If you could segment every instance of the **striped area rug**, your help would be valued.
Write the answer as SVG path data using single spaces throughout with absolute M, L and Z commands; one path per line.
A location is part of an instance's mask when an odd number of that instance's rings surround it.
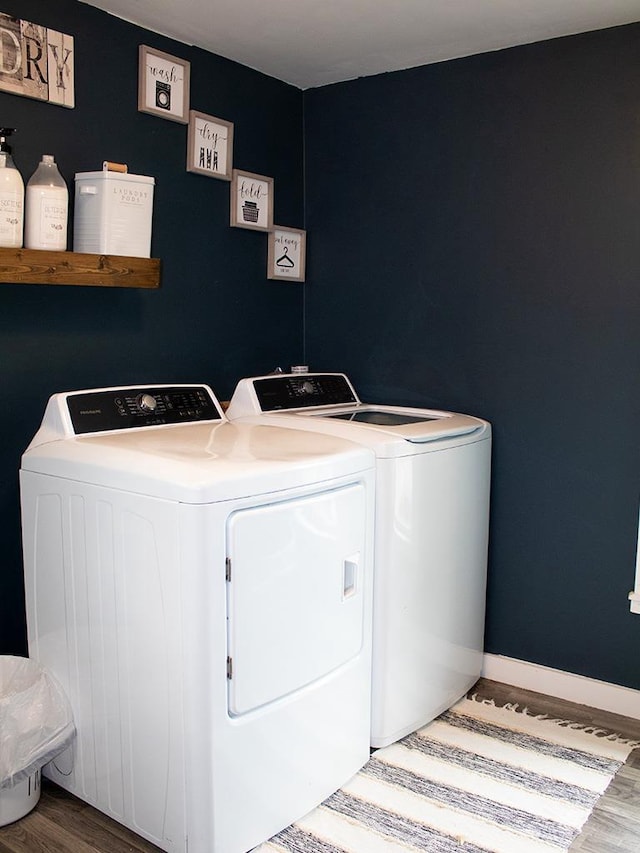
M 363 769 L 343 787 L 306 816 L 255 849 L 253 853 L 412 853 L 419 850 L 434 853 L 561 853 L 568 850 L 604 790 L 637 743 L 610 736 L 565 721 L 534 717 L 514 706 L 498 707 L 490 702 L 465 698 L 420 731 L 374 753 Z

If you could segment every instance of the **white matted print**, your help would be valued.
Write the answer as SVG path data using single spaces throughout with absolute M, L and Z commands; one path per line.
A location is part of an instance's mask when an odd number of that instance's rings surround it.
M 306 249 L 306 231 L 274 225 L 268 237 L 268 251 L 267 274 L 268 279 L 288 280 L 302 283 L 305 279 Z
M 234 123 L 232 123 L 191 109 L 189 116 L 187 160 L 187 171 L 225 180 L 231 180 Z
M 184 124 L 188 124 L 190 81 L 190 63 L 144 45 L 139 45 L 138 111 L 147 113 Z
M 233 169 L 231 188 L 231 213 L 230 222 L 232 226 L 264 231 L 269 231 L 273 224 L 273 206 L 274 184 L 273 178 L 236 169 Z

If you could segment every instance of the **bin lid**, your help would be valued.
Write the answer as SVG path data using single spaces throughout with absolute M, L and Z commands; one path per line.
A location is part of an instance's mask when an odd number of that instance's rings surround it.
M 110 181 L 126 183 L 142 183 L 151 185 L 155 184 L 155 178 L 150 176 L 139 175 L 128 173 L 121 173 L 113 171 L 101 170 L 99 171 L 82 172 L 75 174 L 75 181 Z

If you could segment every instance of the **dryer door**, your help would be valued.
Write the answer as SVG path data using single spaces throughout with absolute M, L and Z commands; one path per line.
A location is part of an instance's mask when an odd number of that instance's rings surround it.
M 365 608 L 362 572 L 365 541 L 365 487 L 360 483 L 276 503 L 240 510 L 230 516 L 227 527 L 228 557 L 227 607 L 228 625 L 228 702 L 231 715 L 240 715 L 302 688 L 341 666 L 358 654 L 362 646 Z

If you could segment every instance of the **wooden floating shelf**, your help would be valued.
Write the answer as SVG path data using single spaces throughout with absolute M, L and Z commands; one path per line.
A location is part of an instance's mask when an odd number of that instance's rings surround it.
M 140 288 L 160 288 L 160 259 L 151 258 L 25 249 L 0 248 L 0 283 L 15 283 Z

